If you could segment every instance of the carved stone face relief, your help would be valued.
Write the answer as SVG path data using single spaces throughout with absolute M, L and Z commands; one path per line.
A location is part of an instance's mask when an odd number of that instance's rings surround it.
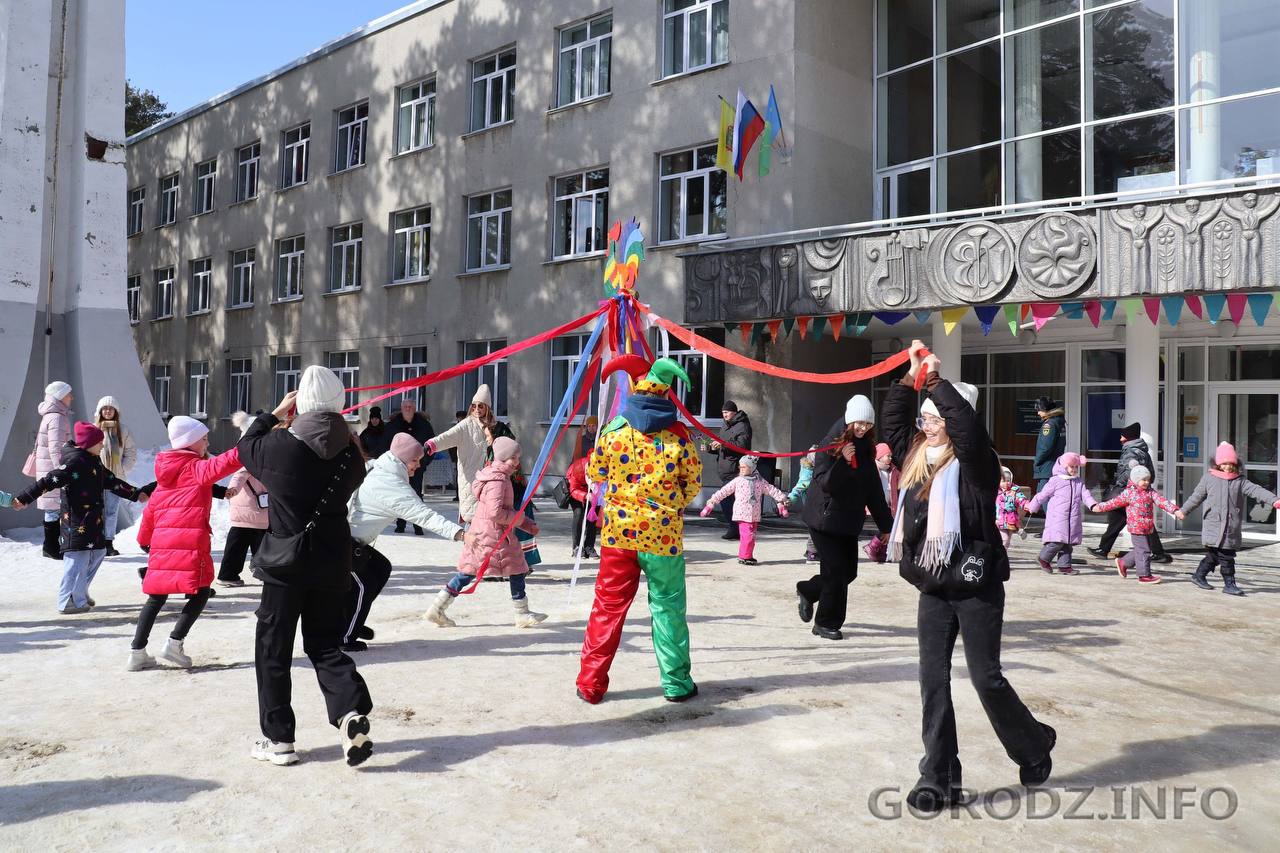
M 1021 280 L 1036 295 L 1048 299 L 1066 297 L 1074 294 L 1087 284 L 1097 262 L 1097 245 L 1092 231 L 1086 223 L 1074 215 L 1062 213 L 1049 213 L 1037 219 L 1023 236 L 1017 251 L 1017 267 Z
M 982 221 L 956 227 L 944 240 L 934 273 L 934 285 L 951 300 L 962 303 L 976 304 L 996 298 L 1004 289 L 1010 280 L 1014 269 L 1014 245 L 1007 233 L 998 226 Z

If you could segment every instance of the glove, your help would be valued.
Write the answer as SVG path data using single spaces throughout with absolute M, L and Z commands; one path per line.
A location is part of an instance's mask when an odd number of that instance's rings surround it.
M 779 505 L 779 513 L 782 518 L 788 518 L 789 514 L 787 507 L 784 505 Z
M 710 516 L 712 512 L 712 508 L 710 505 L 706 505 L 699 513 L 701 517 L 705 518 Z

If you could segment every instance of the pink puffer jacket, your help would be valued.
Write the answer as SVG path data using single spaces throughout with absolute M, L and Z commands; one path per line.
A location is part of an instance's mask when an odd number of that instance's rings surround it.
M 267 494 L 266 487 L 244 469 L 232 476 L 228 487 L 238 489 L 238 493 L 228 499 L 230 522 L 233 527 L 262 530 L 268 529 L 268 510 L 260 506 L 258 496 Z
M 150 595 L 193 594 L 213 583 L 214 575 L 211 548 L 210 512 L 212 498 L 211 485 L 241 468 L 238 449 L 234 448 L 216 457 L 203 459 L 188 449 L 161 452 L 156 456 L 155 471 L 158 485 L 147 504 L 137 537 L 139 545 L 150 547 L 147 571 L 143 581 L 143 592 Z
M 762 513 L 762 497 L 767 494 L 780 503 L 786 499 L 786 494 L 757 475 L 747 477 L 739 476 L 726 484 L 708 500 L 707 505 L 712 508 L 731 496 L 734 500 L 732 520 L 736 522 L 759 523 Z
M 487 554 L 495 550 L 486 571 L 486 576 L 505 577 L 527 573 L 529 569 L 520 545 L 515 536 L 514 531 L 503 537 L 503 533 L 516 517 L 520 517 L 519 528 L 528 531 L 533 523 L 522 513 L 518 513 L 514 505 L 514 492 L 510 479 L 516 469 L 513 463 L 495 461 L 481 469 L 470 488 L 476 500 L 474 517 L 468 532 L 475 534 L 475 543 L 465 546 L 457 570 L 467 574 L 477 574 Z
M 34 449 L 37 480 L 59 467 L 64 446 L 71 437 L 71 428 L 68 406 L 60 400 L 47 396 L 37 409 L 42 418 L 37 434 Z M 53 490 L 37 499 L 36 504 L 38 509 L 55 511 L 61 508 L 61 490 Z

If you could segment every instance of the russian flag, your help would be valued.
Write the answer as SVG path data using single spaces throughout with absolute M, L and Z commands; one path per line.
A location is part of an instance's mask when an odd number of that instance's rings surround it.
M 737 99 L 737 105 L 734 129 L 734 171 L 738 178 L 742 180 L 744 167 L 751 148 L 766 128 L 766 121 L 739 88 Z

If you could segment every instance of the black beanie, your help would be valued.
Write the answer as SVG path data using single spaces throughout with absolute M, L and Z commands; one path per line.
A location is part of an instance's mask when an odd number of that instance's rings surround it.
M 726 400 L 722 406 L 722 411 L 737 412 L 739 411 L 738 407 L 734 401 L 730 400 Z
M 1141 428 L 1139 423 L 1135 422 L 1124 427 L 1121 431 L 1121 436 L 1127 440 L 1135 440 L 1141 438 Z
M 374 418 L 383 419 L 382 411 L 380 406 L 372 406 L 369 411 L 369 417 Z

